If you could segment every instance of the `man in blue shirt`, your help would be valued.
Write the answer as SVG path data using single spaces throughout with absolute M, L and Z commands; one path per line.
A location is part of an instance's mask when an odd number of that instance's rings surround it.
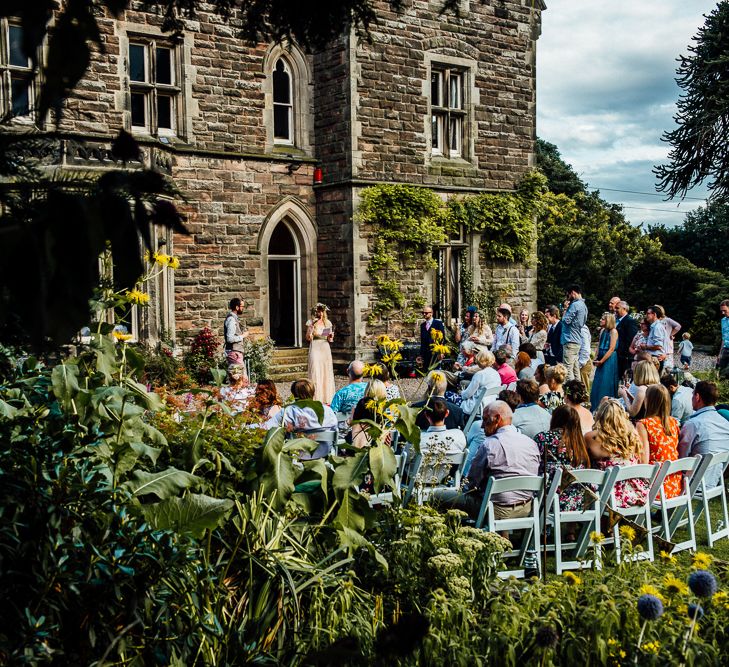
M 719 414 L 715 407 L 718 397 L 718 390 L 716 384 L 708 381 L 701 381 L 696 384 L 692 398 L 692 407 L 696 411 L 687 418 L 681 430 L 678 451 L 679 458 L 729 450 L 729 421 Z M 710 487 L 718 485 L 722 480 L 722 471 L 721 466 L 713 466 L 706 472 L 706 484 Z
M 580 379 L 580 373 L 579 354 L 582 342 L 582 327 L 586 324 L 588 311 L 581 294 L 581 289 L 579 285 L 571 285 L 567 291 L 567 299 L 569 303 L 562 318 L 561 341 L 563 352 L 563 362 L 567 371 L 566 380 Z
M 729 364 L 729 300 L 723 300 L 720 305 L 720 310 L 723 316 L 721 323 L 721 329 L 722 345 L 717 360 L 717 364 L 720 374 L 724 375 Z
M 364 368 L 364 363 L 359 360 L 354 360 L 349 365 L 347 369 L 347 373 L 350 380 L 349 384 L 343 387 L 336 392 L 332 400 L 331 407 L 334 412 L 341 412 L 349 415 L 360 399 L 364 397 L 365 390 L 367 386 L 367 382 L 363 380 Z
M 668 347 L 668 337 L 665 326 L 659 321 L 658 314 L 658 307 L 654 306 L 650 306 L 646 311 L 645 320 L 650 326 L 650 331 L 646 343 L 640 345 L 641 349 L 647 351 L 659 361 L 659 370 L 662 370 L 666 358 Z

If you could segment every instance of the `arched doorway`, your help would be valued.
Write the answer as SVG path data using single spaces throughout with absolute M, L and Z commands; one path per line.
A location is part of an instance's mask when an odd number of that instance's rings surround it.
M 279 347 L 301 347 L 301 254 L 298 241 L 289 223 L 285 220 L 280 220 L 271 235 L 268 245 L 268 280 L 270 336 Z

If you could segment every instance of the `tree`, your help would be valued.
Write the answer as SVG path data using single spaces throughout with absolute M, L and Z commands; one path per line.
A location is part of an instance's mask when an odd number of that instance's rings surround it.
M 548 180 L 550 190 L 556 194 L 564 194 L 573 198 L 576 194 L 586 192 L 586 185 L 573 170 L 572 166 L 564 162 L 557 146 L 537 137 L 535 149 L 537 164 Z
M 669 198 L 686 195 L 689 189 L 709 178 L 709 189 L 717 200 L 729 199 L 729 0 L 722 0 L 706 18 L 705 24 L 694 39 L 695 44 L 688 47 L 690 55 L 680 56 L 676 82 L 684 91 L 677 102 L 678 112 L 675 118 L 678 128 L 664 134 L 663 139 L 671 145 L 668 165 L 657 166 L 654 171 L 658 179 L 658 190 L 666 192 Z

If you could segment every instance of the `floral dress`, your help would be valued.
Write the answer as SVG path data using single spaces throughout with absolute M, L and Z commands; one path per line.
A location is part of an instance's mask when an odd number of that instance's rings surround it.
M 649 450 L 649 460 L 651 464 L 677 460 L 678 456 L 679 422 L 673 417 L 669 417 L 673 424 L 673 435 L 667 435 L 659 417 L 655 416 L 642 419 L 639 423 L 643 424 L 648 434 Z M 674 498 L 682 493 L 682 480 L 683 474 L 679 472 L 667 476 L 663 485 L 664 494 L 666 498 Z
M 624 508 L 643 505 L 647 502 L 649 488 L 647 479 L 642 479 L 638 478 L 615 483 L 614 492 L 616 503 L 618 508 Z M 605 470 L 616 465 L 623 466 L 640 464 L 637 456 L 632 456 L 628 460 L 616 457 L 608 459 L 597 460 L 593 463 L 598 470 Z
M 555 408 L 564 404 L 564 394 L 560 392 L 550 391 L 540 396 L 540 401 L 545 409 L 551 414 Z
M 561 432 L 557 430 L 551 430 L 534 435 L 534 439 L 540 451 L 540 455 L 544 458 L 544 451 L 547 451 L 546 458 L 547 488 L 550 483 L 555 470 L 563 467 L 569 469 L 585 469 L 584 465 L 573 466 L 568 456 L 566 448 L 561 440 Z M 584 490 L 580 484 L 573 484 L 565 488 L 560 488 L 560 510 L 566 512 L 583 510 L 583 504 Z M 540 465 L 540 472 L 543 474 L 544 470 Z

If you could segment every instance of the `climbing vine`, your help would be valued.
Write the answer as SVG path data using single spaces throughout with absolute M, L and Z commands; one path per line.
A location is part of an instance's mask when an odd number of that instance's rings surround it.
M 382 184 L 362 190 L 358 221 L 373 227 L 374 239 L 370 246 L 368 269 L 375 291 L 375 299 L 368 319 L 370 323 L 393 316 L 398 310 L 402 320 L 413 320 L 413 311 L 423 303 L 422 294 L 406 294 L 399 280 L 403 271 L 416 268 L 426 271 L 436 266 L 433 256 L 434 249 L 447 243 L 449 235 L 463 228 L 466 233 L 480 233 L 482 251 L 487 258 L 511 261 L 525 261 L 531 256 L 534 240 L 534 216 L 542 209 L 542 195 L 546 192 L 546 179 L 539 171 L 531 171 L 524 176 L 513 193 L 488 193 L 452 198 L 446 203 L 433 191 L 424 187 L 396 184 Z

